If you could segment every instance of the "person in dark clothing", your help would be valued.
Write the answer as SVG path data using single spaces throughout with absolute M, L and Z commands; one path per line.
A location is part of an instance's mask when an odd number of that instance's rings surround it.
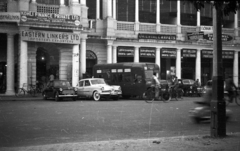
M 225 85 L 226 83 L 225 88 L 225 89 L 228 93 L 229 97 L 230 100 L 228 101 L 232 102 L 234 97 L 234 93 L 237 89 L 237 88 L 233 81 L 232 76 L 228 76 L 228 77 L 225 81 Z

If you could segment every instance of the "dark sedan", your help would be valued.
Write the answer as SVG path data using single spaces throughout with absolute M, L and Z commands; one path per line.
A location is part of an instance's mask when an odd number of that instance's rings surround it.
M 49 82 L 47 86 L 44 90 L 42 94 L 43 95 L 43 99 L 48 100 L 46 99 L 51 98 L 55 99 L 55 101 L 58 101 L 64 98 L 73 98 L 71 99 L 76 100 L 78 96 L 77 95 L 77 89 L 71 86 L 69 82 L 66 80 L 52 80 L 54 81 Z

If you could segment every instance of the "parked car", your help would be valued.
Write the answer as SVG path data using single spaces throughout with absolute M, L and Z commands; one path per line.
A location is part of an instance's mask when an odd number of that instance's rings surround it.
M 120 86 L 116 85 L 108 85 L 103 78 L 86 78 L 88 79 L 84 79 L 80 80 L 77 86 L 77 89 L 78 97 L 91 98 L 92 98 L 96 101 L 98 101 L 102 98 L 111 98 L 115 100 L 118 100 L 122 95 L 122 91 Z
M 184 92 L 184 96 L 188 96 L 192 94 L 193 92 L 194 81 L 195 82 L 193 79 L 178 79 L 178 82 L 181 83 L 181 88 L 182 88 Z
M 43 97 L 43 99 L 48 100 L 46 99 L 53 98 L 57 101 L 58 101 L 64 98 L 73 98 L 71 99 L 76 100 L 77 98 L 77 89 L 71 86 L 69 82 L 70 81 L 64 80 L 54 80 L 50 82 L 49 82 L 47 86 L 43 91 L 42 93 Z

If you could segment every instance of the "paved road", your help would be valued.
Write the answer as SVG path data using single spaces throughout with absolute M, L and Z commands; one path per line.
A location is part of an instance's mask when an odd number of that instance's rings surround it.
M 56 143 L 78 142 L 107 140 L 124 139 L 161 137 L 170 136 L 182 136 L 187 135 L 210 134 L 210 123 L 194 124 L 188 116 L 188 112 L 190 108 L 198 106 L 192 102 L 201 99 L 199 98 L 184 97 L 184 100 L 165 103 L 161 101 L 154 103 L 147 103 L 142 100 L 132 100 L 104 101 L 96 102 L 89 100 L 79 100 L 77 101 L 67 100 L 59 102 L 52 100 L 31 99 L 23 100 L 8 99 L 8 101 L 0 100 L 0 147 L 6 146 L 7 147 L 49 144 Z M 227 123 L 227 133 L 240 132 L 240 115 L 240 107 L 234 104 L 230 104 L 229 108 L 233 111 L 233 115 L 231 121 Z

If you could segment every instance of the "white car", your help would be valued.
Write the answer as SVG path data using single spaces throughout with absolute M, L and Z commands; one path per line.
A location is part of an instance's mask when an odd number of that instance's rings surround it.
M 83 79 L 78 82 L 77 87 L 76 85 L 78 97 L 83 98 L 92 98 L 96 101 L 99 101 L 102 97 L 107 98 L 111 98 L 115 100 L 118 100 L 120 96 L 121 98 L 122 92 L 121 87 L 117 85 L 108 85 L 103 78 L 85 78 L 87 79 Z

